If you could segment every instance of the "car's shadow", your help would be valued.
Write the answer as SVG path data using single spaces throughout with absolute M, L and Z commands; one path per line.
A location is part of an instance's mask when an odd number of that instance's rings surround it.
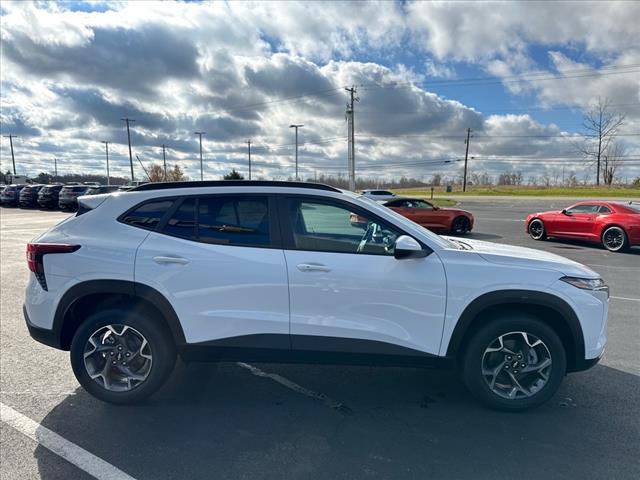
M 632 478 L 638 472 L 639 408 L 640 377 L 604 366 L 567 377 L 557 396 L 539 409 L 519 414 L 509 414 L 488 410 L 474 402 L 451 372 L 413 369 L 287 365 L 258 365 L 264 371 L 277 374 L 327 397 L 313 398 L 284 387 L 270 378 L 258 377 L 235 363 L 180 365 L 166 386 L 147 402 L 134 406 L 114 406 L 97 401 L 80 389 L 56 406 L 42 421 L 43 425 L 138 479 L 191 478 L 275 478 L 417 478 Z M 56 478 L 49 453 L 41 446 L 35 452 L 42 478 Z M 331 400 L 344 404 L 345 408 L 332 408 Z
M 608 251 L 601 245 L 592 242 L 570 239 L 552 237 L 544 241 L 550 244 L 551 247 L 559 249 L 582 249 L 586 248 L 606 252 Z M 640 246 L 634 246 L 622 252 L 614 252 L 617 254 L 621 254 L 640 255 Z

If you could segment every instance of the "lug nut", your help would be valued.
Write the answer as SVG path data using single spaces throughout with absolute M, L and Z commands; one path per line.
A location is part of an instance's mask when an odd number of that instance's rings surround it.
M 512 360 L 512 356 L 510 355 L 509 355 L 505 358 L 508 360 Z
M 520 364 L 521 368 L 525 368 L 526 365 L 523 363 Z
M 116 365 L 118 363 L 115 361 L 116 360 L 112 361 L 112 365 Z
M 130 352 L 126 352 L 125 355 L 126 357 L 130 357 L 131 355 L 131 353 Z
M 113 356 L 114 354 L 114 353 L 112 350 L 110 353 L 110 356 Z
M 512 371 L 515 373 L 513 374 L 517 374 L 520 372 L 517 370 Z
M 506 366 L 503 368 L 508 369 L 511 367 L 509 365 L 504 365 Z
M 122 363 L 123 366 L 126 366 L 127 364 L 124 360 Z
M 121 346 L 119 346 L 117 347 L 118 351 L 122 351 L 123 349 L 123 347 Z
M 518 360 L 522 359 L 522 355 L 517 355 L 517 359 L 520 359 Z

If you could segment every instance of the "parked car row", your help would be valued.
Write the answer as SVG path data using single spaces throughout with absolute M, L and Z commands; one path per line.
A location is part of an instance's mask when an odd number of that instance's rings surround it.
M 65 211 L 74 211 L 78 209 L 77 198 L 83 195 L 92 195 L 115 192 L 123 188 L 118 186 L 106 186 L 94 184 L 63 185 L 59 184 L 44 185 L 40 184 L 17 184 L 3 187 L 0 196 L 0 203 L 4 206 L 18 206 L 21 208 L 30 208 L 59 209 Z

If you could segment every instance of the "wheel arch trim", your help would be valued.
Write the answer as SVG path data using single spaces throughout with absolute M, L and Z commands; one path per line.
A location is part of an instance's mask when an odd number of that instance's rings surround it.
M 475 299 L 466 306 L 458 321 L 450 338 L 445 355 L 453 357 L 457 355 L 465 340 L 466 335 L 479 315 L 490 308 L 517 304 L 551 309 L 558 313 L 563 320 L 571 335 L 575 349 L 575 357 L 571 363 L 578 365 L 584 362 L 585 354 L 585 349 L 583 333 L 578 317 L 573 308 L 563 299 L 555 295 L 545 292 L 513 289 L 485 293 Z
M 125 280 L 90 280 L 76 284 L 65 292 L 58 303 L 54 316 L 52 331 L 60 346 L 59 348 L 63 348 L 63 342 L 62 335 L 65 319 L 70 310 L 79 300 L 90 295 L 103 294 L 121 295 L 131 297 L 132 300 L 142 300 L 149 303 L 161 313 L 170 330 L 178 349 L 186 343 L 185 335 L 175 310 L 167 299 L 154 288 L 137 282 Z

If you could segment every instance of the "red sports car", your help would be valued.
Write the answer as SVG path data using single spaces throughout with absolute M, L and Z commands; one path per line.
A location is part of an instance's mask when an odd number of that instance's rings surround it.
M 427 201 L 421 199 L 407 198 L 397 198 L 384 203 L 385 206 L 391 209 L 424 227 L 428 228 L 429 230 L 450 232 L 458 235 L 465 234 L 471 231 L 474 225 L 474 218 L 471 213 L 463 210 L 452 208 L 442 208 L 434 205 Z
M 582 201 L 560 211 L 552 211 L 532 214 L 528 216 L 525 222 L 525 229 L 534 240 L 543 240 L 550 237 L 579 239 L 600 243 L 607 249 L 613 252 L 622 251 L 633 245 L 640 245 L 640 204 L 603 201 Z

